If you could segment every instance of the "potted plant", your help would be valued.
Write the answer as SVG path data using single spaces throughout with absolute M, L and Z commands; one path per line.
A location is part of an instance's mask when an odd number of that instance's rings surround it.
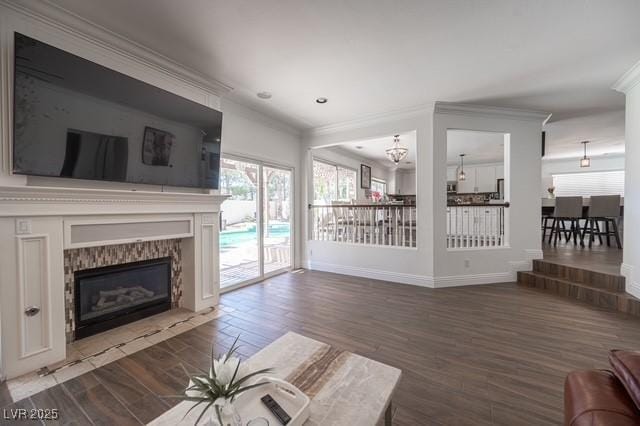
M 252 371 L 248 362 L 242 362 L 236 355 L 238 347 L 238 336 L 227 353 L 216 359 L 212 346 L 211 365 L 208 372 L 201 369 L 201 374 L 189 375 L 189 383 L 185 391 L 185 395 L 179 395 L 175 397 L 196 403 L 185 413 L 185 418 L 193 410 L 200 406 L 203 408 L 195 424 L 200 422 L 209 409 L 213 407 L 213 412 L 209 422 L 218 426 L 242 426 L 242 421 L 234 404 L 237 397 L 247 390 L 266 384 L 264 382 L 251 385 L 251 379 L 259 375 L 271 372 L 270 368 Z

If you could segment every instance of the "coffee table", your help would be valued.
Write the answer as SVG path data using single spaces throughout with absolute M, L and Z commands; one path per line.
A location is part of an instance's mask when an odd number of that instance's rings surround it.
M 255 354 L 250 360 L 252 368 L 259 369 L 272 367 L 274 371 L 268 375 L 283 379 L 295 385 L 311 398 L 310 417 L 304 425 L 375 425 L 384 421 L 384 425 L 391 426 L 391 400 L 401 376 L 401 370 L 350 352 L 343 351 L 326 344 L 295 333 L 289 332 Z M 151 422 L 150 425 L 193 425 L 199 414 L 199 407 L 182 419 L 194 402 L 183 401 Z

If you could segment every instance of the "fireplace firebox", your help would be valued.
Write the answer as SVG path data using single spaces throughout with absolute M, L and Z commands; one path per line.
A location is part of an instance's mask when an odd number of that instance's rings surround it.
M 161 258 L 79 271 L 74 274 L 75 284 L 75 311 L 76 321 L 75 338 L 79 339 L 171 309 L 171 257 Z

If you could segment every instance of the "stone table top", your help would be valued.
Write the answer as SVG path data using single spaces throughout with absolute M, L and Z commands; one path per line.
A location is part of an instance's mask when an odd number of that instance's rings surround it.
M 250 358 L 251 365 L 253 369 L 274 368 L 269 375 L 285 380 L 295 385 L 311 399 L 310 408 L 310 417 L 304 425 L 374 425 L 382 421 L 401 376 L 401 370 L 350 352 L 343 351 L 326 344 L 295 333 L 289 332 L 272 343 Z M 193 425 L 200 412 L 199 408 L 195 409 L 183 420 L 184 415 L 194 403 L 183 401 L 151 422 L 150 425 Z

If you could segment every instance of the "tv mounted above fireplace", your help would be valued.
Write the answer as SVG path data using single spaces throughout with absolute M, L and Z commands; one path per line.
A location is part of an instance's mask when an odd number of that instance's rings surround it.
M 13 173 L 26 175 L 123 182 L 129 183 L 217 189 L 219 182 L 222 113 L 19 33 L 15 33 Z

